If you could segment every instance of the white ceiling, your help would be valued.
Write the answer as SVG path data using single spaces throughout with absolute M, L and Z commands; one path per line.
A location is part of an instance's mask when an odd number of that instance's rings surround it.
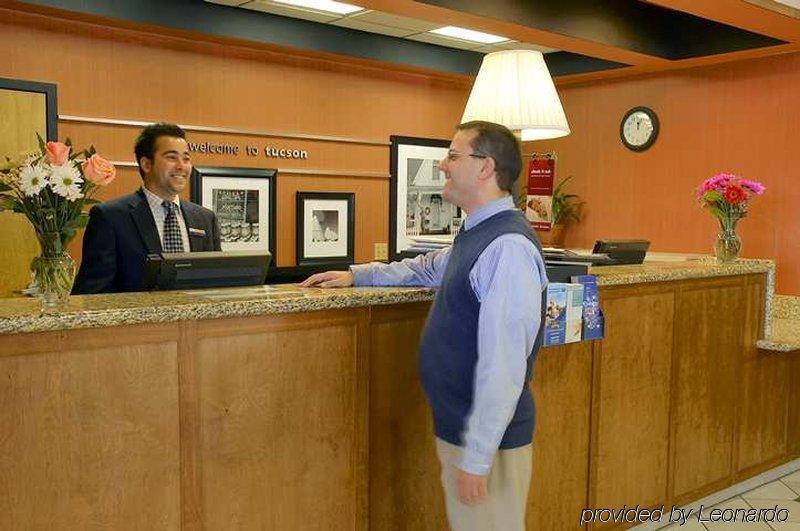
M 747 2 L 758 6 L 767 9 L 780 13 L 787 16 L 800 19 L 800 0 L 744 0 Z
M 338 26 L 363 31 L 397 37 L 448 47 L 474 51 L 484 53 L 510 49 L 529 49 L 538 50 L 544 53 L 552 52 L 557 50 L 530 43 L 523 43 L 515 41 L 506 41 L 492 45 L 488 45 L 430 33 L 428 32 L 441 26 L 430 22 L 371 10 L 367 10 L 344 16 L 303 8 L 298 8 L 268 0 L 205 0 L 206 2 L 231 6 Z M 352 0 L 356 6 L 358 0 Z

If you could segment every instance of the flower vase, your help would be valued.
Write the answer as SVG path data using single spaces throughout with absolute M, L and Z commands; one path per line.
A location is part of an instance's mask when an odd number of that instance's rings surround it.
M 33 260 L 31 268 L 34 274 L 34 279 L 37 289 L 37 296 L 39 300 L 42 313 L 47 314 L 58 313 L 67 309 L 69 296 L 73 286 L 76 272 L 76 264 L 72 258 L 62 247 L 58 233 L 47 233 L 39 237 L 42 248 L 42 254 Z
M 735 225 L 726 227 L 722 226 L 717 236 L 714 246 L 714 251 L 717 261 L 721 263 L 725 263 L 730 262 L 736 259 L 741 249 L 741 241 L 735 231 Z

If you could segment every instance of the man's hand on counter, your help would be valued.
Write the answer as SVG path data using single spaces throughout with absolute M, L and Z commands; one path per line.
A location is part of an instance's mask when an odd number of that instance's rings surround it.
M 301 287 L 316 287 L 325 288 L 348 287 L 353 286 L 353 273 L 349 271 L 330 271 L 314 274 L 300 284 Z

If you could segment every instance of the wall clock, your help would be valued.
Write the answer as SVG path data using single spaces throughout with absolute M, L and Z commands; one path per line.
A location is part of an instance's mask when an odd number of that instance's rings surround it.
M 659 130 L 659 121 L 657 116 L 653 110 L 647 107 L 633 107 L 624 115 L 620 124 L 620 137 L 624 145 L 628 148 L 634 151 L 643 151 L 652 146 L 658 136 Z

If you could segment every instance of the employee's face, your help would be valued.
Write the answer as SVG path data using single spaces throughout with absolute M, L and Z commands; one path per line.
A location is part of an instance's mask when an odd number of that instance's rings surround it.
M 462 208 L 470 205 L 472 197 L 476 190 L 477 178 L 484 166 L 486 159 L 469 156 L 475 153 L 471 145 L 472 139 L 476 136 L 476 132 L 468 130 L 461 130 L 456 133 L 450 145 L 448 155 L 440 162 L 440 168 L 445 174 L 445 183 L 442 195 L 445 200 Z
M 192 170 L 192 165 L 187 143 L 185 139 L 168 136 L 162 136 L 156 139 L 153 161 L 143 156 L 141 163 L 145 175 L 144 180 L 148 189 L 165 198 L 171 198 L 180 194 L 186 186 Z

